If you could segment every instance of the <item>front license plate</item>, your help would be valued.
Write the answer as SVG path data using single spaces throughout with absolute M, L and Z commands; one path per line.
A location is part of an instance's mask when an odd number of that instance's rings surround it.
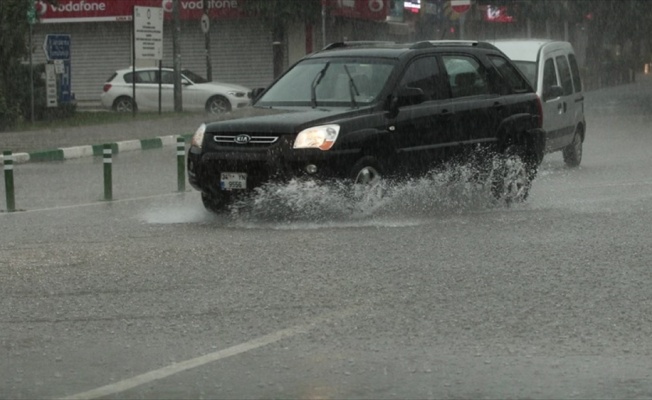
M 222 172 L 220 178 L 220 186 L 222 190 L 242 190 L 246 189 L 247 175 L 246 173 L 242 173 Z

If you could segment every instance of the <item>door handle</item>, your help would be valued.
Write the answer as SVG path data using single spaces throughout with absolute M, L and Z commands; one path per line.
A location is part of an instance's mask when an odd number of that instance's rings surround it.
M 505 106 L 501 103 L 499 102 L 495 102 L 492 106 L 495 110 L 500 111 L 502 111 L 503 110 Z
M 440 115 L 442 118 L 449 119 L 453 116 L 453 113 L 450 111 L 446 109 L 443 109 Z

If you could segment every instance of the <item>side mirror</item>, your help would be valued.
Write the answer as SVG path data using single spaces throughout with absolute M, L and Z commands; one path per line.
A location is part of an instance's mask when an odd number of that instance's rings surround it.
M 564 91 L 562 87 L 557 85 L 556 85 L 549 87 L 543 94 L 543 100 L 545 101 L 556 98 L 561 97 L 564 93 Z
M 397 115 L 400 108 L 409 105 L 414 105 L 419 104 L 425 101 L 425 95 L 422 89 L 413 87 L 401 87 L 396 94 L 392 98 L 390 104 L 390 113 L 393 115 Z
M 251 91 L 251 97 L 252 101 L 256 101 L 260 96 L 266 89 L 261 87 L 257 88 L 256 88 Z

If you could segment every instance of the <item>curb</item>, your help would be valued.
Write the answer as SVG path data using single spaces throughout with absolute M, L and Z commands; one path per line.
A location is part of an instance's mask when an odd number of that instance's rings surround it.
M 58 161 L 94 156 L 102 156 L 104 143 L 96 145 L 88 145 L 31 152 L 16 153 L 12 154 L 14 163 L 17 164 L 31 162 Z M 112 150 L 112 154 L 117 154 L 121 152 L 157 149 L 167 146 L 176 145 L 176 138 L 180 136 L 184 138 L 187 143 L 193 134 L 184 134 L 182 135 L 172 135 L 140 140 L 130 140 L 111 143 Z M 4 156 L 0 153 L 0 164 L 4 163 Z

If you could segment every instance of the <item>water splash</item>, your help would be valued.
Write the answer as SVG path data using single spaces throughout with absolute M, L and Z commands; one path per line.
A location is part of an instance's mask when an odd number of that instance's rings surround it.
M 478 163 L 470 162 L 463 164 L 452 163 L 430 171 L 424 177 L 395 180 L 383 180 L 380 187 L 374 189 L 371 195 L 360 197 L 354 195 L 351 185 L 340 181 L 334 182 L 319 182 L 295 179 L 287 183 L 269 183 L 257 189 L 250 195 L 240 199 L 228 208 L 228 217 L 243 222 L 298 222 L 307 221 L 316 222 L 362 220 L 373 218 L 398 216 L 403 217 L 419 217 L 473 211 L 504 206 L 504 202 L 494 196 L 491 190 L 491 181 L 497 168 L 497 163 L 487 170 L 477 167 Z

